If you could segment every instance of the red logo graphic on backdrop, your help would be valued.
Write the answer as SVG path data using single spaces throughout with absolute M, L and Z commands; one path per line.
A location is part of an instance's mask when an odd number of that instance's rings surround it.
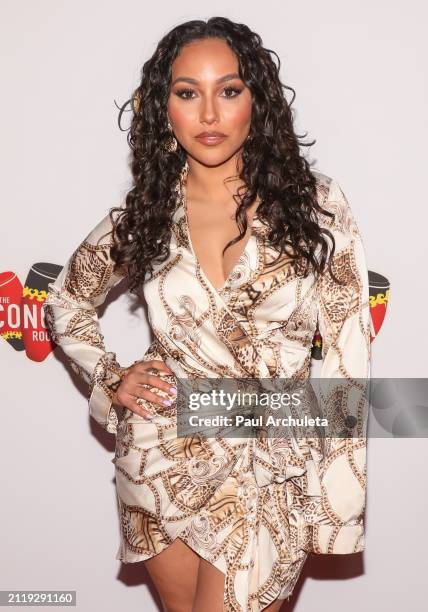
M 36 263 L 31 268 L 23 286 L 16 273 L 9 271 L 0 273 L 0 336 L 13 348 L 18 351 L 25 351 L 28 358 L 38 362 L 42 362 L 54 348 L 54 344 L 45 325 L 41 307 L 47 296 L 48 284 L 56 279 L 62 269 L 59 265 L 48 263 Z
M 0 273 L 0 336 L 13 348 L 18 351 L 25 350 L 27 357 L 34 361 L 40 362 L 44 360 L 54 348 L 55 344 L 52 340 L 43 320 L 42 306 L 47 296 L 48 284 L 54 281 L 62 270 L 62 266 L 49 263 L 36 263 L 31 267 L 23 287 L 16 274 L 10 271 Z M 390 283 L 385 277 L 378 273 L 369 271 L 370 310 L 371 316 L 371 342 L 377 336 L 384 321 L 390 292 Z M 311 358 L 318 360 L 322 359 L 322 337 L 317 329 L 313 341 Z
M 370 301 L 371 323 L 371 341 L 377 336 L 385 318 L 390 292 L 390 282 L 383 276 L 381 274 L 369 271 Z

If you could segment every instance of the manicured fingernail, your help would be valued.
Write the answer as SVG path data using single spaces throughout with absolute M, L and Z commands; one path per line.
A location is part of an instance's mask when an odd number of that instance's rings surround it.
M 167 399 L 163 400 L 163 404 L 168 406 L 172 404 L 173 403 L 169 400 L 165 400 Z
M 177 394 L 177 388 L 175 387 L 170 387 L 169 391 L 174 394 Z

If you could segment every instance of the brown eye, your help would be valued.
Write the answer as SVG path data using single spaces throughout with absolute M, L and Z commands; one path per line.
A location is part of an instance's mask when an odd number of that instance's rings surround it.
M 243 90 L 235 87 L 227 87 L 225 88 L 224 88 L 223 92 L 227 93 L 226 98 L 232 98 L 237 97 L 241 92 Z
M 190 99 L 190 96 L 194 93 L 193 90 L 189 89 L 180 89 L 175 92 L 177 96 L 183 99 Z

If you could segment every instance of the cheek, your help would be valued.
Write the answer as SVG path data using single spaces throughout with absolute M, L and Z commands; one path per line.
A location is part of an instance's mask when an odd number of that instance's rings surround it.
M 193 114 L 190 108 L 186 108 L 181 105 L 175 104 L 172 100 L 168 104 L 168 114 L 174 126 L 177 131 L 185 130 L 191 124 L 193 120 Z
M 227 119 L 231 126 L 236 129 L 246 129 L 251 120 L 251 101 L 245 101 L 245 100 L 235 105 L 230 105 L 227 114 Z

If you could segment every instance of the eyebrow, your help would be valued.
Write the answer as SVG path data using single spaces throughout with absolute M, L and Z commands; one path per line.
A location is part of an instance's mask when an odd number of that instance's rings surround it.
M 236 78 L 240 79 L 240 77 L 238 73 L 230 73 L 223 76 L 216 80 L 216 83 L 222 83 L 229 80 L 236 79 Z M 199 81 L 195 79 L 188 77 L 183 77 L 177 77 L 173 82 L 171 86 L 180 81 L 182 81 L 188 83 L 197 85 Z

